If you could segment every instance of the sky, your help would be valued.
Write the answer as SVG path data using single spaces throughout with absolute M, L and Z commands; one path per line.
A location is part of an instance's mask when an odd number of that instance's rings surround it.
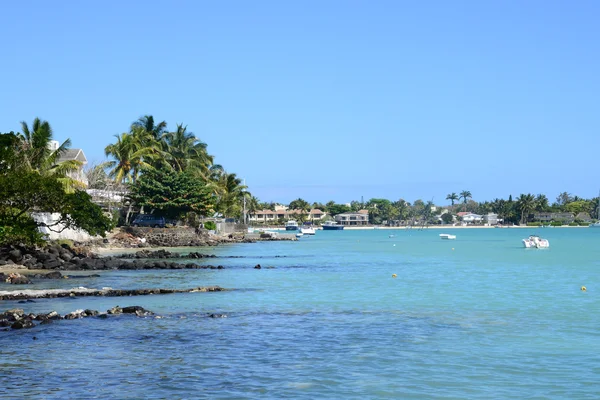
M 435 201 L 446 205 L 446 194 L 468 190 L 477 202 L 523 193 L 546 194 L 552 201 L 563 190 L 587 199 L 596 196 L 600 187 L 599 145 L 600 43 L 600 2 L 594 1 L 380 1 L 101 1 L 35 1 L 3 3 L 0 7 L 0 132 L 19 131 L 21 120 L 30 124 L 36 116 L 50 123 L 59 142 L 71 138 L 73 148 L 82 148 L 91 164 L 105 161 L 104 148 L 141 116 L 152 115 L 173 129 L 181 122 L 207 145 L 216 162 L 245 180 L 251 192 L 262 201 L 286 203 L 299 197 L 311 202 L 339 202 L 375 198 Z

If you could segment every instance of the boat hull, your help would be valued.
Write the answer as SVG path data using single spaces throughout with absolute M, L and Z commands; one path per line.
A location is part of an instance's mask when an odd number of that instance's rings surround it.
M 339 225 L 337 226 L 328 226 L 324 225 L 322 228 L 324 229 L 322 230 L 343 230 L 344 228 L 344 227 Z
M 532 239 L 522 239 L 525 248 L 549 248 L 549 241 L 546 239 L 530 240 Z
M 294 231 L 298 230 L 298 227 L 296 226 L 287 226 L 285 227 L 286 231 Z

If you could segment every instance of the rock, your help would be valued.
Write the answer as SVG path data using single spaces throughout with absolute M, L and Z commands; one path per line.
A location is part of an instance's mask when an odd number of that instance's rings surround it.
M 104 319 L 108 318 L 108 314 L 104 313 L 100 313 L 102 314 L 98 314 L 97 317 L 97 318 Z
M 13 323 L 11 327 L 13 329 L 27 329 L 32 328 L 36 325 L 30 320 L 24 319 L 23 320 L 19 320 Z
M 116 306 L 107 311 L 107 313 L 110 314 L 115 314 L 113 315 L 121 314 L 123 312 L 121 308 L 118 306 Z
M 261 269 L 261 265 L 259 264 L 258 264 L 253 268 L 256 269 Z
M 58 271 L 52 271 L 54 272 L 47 273 L 44 277 L 47 279 L 59 279 L 63 278 L 63 275 Z
M 83 315 L 87 317 L 92 316 L 96 316 L 100 313 L 98 311 L 94 310 L 86 309 L 84 312 L 85 315 Z
M 10 260 L 16 263 L 21 261 L 23 256 L 21 250 L 17 249 L 12 249 L 14 250 L 9 251 L 8 254 Z
M 142 316 L 153 315 L 153 313 L 152 312 L 147 310 L 140 306 L 131 306 L 127 307 L 124 307 L 122 310 L 123 313 L 135 314 L 138 316 Z
M 223 314 L 218 314 L 212 313 L 207 316 L 210 318 L 227 318 L 227 315 Z

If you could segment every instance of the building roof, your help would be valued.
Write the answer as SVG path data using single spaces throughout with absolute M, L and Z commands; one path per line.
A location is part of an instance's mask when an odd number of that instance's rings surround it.
M 85 164 L 87 163 L 87 159 L 84 154 L 82 149 L 68 149 L 63 153 L 61 154 L 58 160 L 59 164 L 61 162 L 72 160 L 76 160 L 81 162 Z
M 359 214 L 363 214 L 368 215 L 369 213 L 369 211 L 365 209 L 362 209 L 357 212 Z

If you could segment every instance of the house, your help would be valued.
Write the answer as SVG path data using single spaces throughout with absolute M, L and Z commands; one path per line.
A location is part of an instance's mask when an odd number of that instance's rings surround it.
M 249 221 L 253 222 L 272 223 L 280 220 L 297 219 L 302 215 L 309 221 L 322 220 L 326 215 L 326 213 L 319 209 L 312 209 L 308 212 L 301 210 L 289 210 L 285 207 L 280 206 L 276 207 L 275 211 L 269 210 L 261 210 L 253 212 L 249 214 Z
M 341 225 L 348 226 L 359 226 L 368 225 L 369 221 L 369 214 L 368 210 L 360 210 L 357 212 L 348 212 L 339 214 L 335 216 L 335 220 Z
M 462 214 L 462 218 L 463 222 L 468 223 L 481 223 L 483 219 L 483 216 L 469 212 L 463 215 Z
M 82 149 L 68 149 L 62 154 L 61 154 L 57 161 L 59 163 L 75 160 L 81 163 L 80 167 L 75 171 L 67 173 L 67 176 L 74 180 L 79 182 L 86 187 L 88 186 L 88 180 L 83 170 L 88 161 Z M 56 151 L 60 146 L 58 141 L 50 141 L 48 148 L 52 151 Z
M 577 220 L 585 222 L 592 222 L 592 219 L 589 213 L 585 212 L 580 212 L 575 216 L 575 220 Z
M 496 225 L 501 222 L 503 221 L 503 219 L 499 219 L 498 216 L 498 214 L 494 213 L 487 213 L 489 214 L 483 216 L 483 221 L 489 225 Z
M 538 212 L 533 215 L 534 220 L 542 222 L 548 222 L 553 221 L 565 223 L 567 224 L 572 222 L 576 219 L 573 213 L 558 213 L 542 212 Z

